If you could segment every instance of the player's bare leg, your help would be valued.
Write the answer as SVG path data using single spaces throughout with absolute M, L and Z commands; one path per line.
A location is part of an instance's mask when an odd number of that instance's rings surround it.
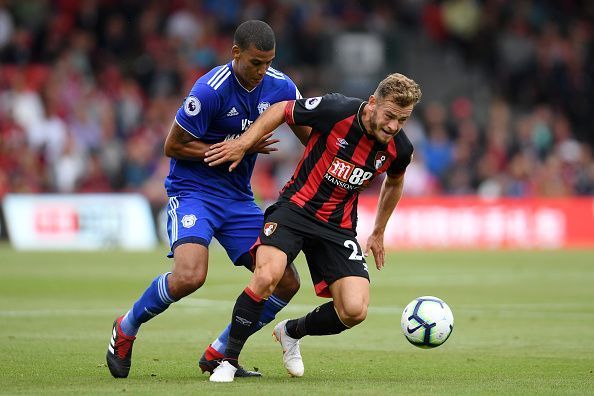
M 258 295 L 263 298 L 267 298 L 271 295 L 286 273 L 287 265 L 287 255 L 281 250 L 273 246 L 261 245 L 256 252 L 256 265 L 253 276 L 248 284 L 248 288 Z
M 350 328 L 364 321 L 366 317 L 369 303 L 369 282 L 366 278 L 355 276 L 349 276 L 337 280 L 329 286 L 334 302 L 334 306 L 339 318 L 343 324 Z
M 192 293 L 200 288 L 204 283 L 206 279 L 208 270 L 208 248 L 199 244 L 188 243 L 180 245 L 175 249 L 174 264 L 169 280 L 169 293 L 177 300 L 178 300 Z
M 283 276 L 276 286 L 273 292 L 273 295 L 287 302 L 289 302 L 300 289 L 300 278 L 296 268 L 293 263 L 286 266 Z

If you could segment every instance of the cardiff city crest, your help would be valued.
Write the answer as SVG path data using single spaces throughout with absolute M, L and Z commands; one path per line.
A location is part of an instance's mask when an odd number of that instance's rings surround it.
M 268 102 L 260 102 L 257 107 L 259 114 L 262 114 L 269 106 L 270 108 L 270 103 Z

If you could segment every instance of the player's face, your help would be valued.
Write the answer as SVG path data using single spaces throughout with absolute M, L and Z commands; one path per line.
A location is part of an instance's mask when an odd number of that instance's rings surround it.
M 234 70 L 238 79 L 245 88 L 250 90 L 257 86 L 262 80 L 267 70 L 275 56 L 275 49 L 268 51 L 264 51 L 258 50 L 253 44 L 243 51 L 237 46 L 233 46 L 232 50 L 234 61 Z
M 369 104 L 371 108 L 371 115 L 370 120 L 371 132 L 378 141 L 384 144 L 388 144 L 405 124 L 413 111 L 414 105 L 403 107 L 389 100 L 378 100 L 372 95 L 369 100 Z

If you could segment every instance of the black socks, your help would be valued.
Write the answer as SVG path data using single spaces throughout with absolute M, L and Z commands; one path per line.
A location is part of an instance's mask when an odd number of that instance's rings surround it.
M 258 323 L 261 314 L 264 307 L 265 300 L 256 295 L 247 287 L 239 296 L 234 307 L 231 322 L 231 327 L 229 335 L 227 347 L 225 353 L 225 360 L 236 360 L 230 363 L 236 363 L 239 355 L 246 341 L 253 332 Z
M 289 320 L 286 325 L 286 330 L 288 335 L 293 338 L 299 339 L 306 335 L 328 335 L 337 334 L 349 328 L 339 318 L 332 301 L 329 302 L 318 307 L 305 316 L 298 319 Z

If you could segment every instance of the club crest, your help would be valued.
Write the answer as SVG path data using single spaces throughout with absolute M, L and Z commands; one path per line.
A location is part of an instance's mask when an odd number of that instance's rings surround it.
M 387 158 L 386 153 L 384 152 L 378 152 L 376 155 L 374 165 L 375 163 L 375 169 L 378 170 L 383 166 Z
M 277 223 L 271 222 L 267 222 L 264 226 L 264 234 L 267 236 L 269 236 L 274 233 L 277 227 Z
M 269 106 L 270 108 L 270 103 L 268 102 L 260 102 L 257 107 L 259 114 L 262 114 Z
M 181 221 L 183 227 L 186 228 L 190 228 L 194 226 L 197 220 L 197 218 L 194 214 L 184 215 Z

